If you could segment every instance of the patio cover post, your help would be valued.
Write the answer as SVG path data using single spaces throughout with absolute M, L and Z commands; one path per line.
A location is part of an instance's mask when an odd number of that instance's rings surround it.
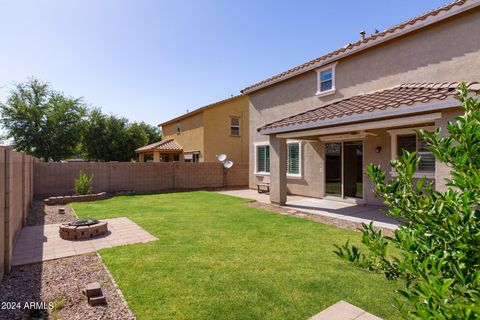
M 160 162 L 160 152 L 156 151 L 154 151 L 153 158 L 153 162 Z
M 286 139 L 278 138 L 273 135 L 269 135 L 270 149 L 270 199 L 271 203 L 279 205 L 285 205 L 287 198 L 286 175 Z
M 143 153 L 139 153 L 139 162 L 144 162 L 144 154 Z

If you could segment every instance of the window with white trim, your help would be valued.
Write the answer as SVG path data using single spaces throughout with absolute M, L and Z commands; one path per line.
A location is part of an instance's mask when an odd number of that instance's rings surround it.
M 256 147 L 256 173 L 269 173 L 270 171 L 270 162 L 269 145 L 259 145 L 257 146 Z
M 290 175 L 300 175 L 300 143 L 298 142 L 294 142 L 290 143 L 287 143 L 287 162 L 286 160 L 287 168 L 287 174 Z
M 336 64 L 334 64 L 316 70 L 317 74 L 317 91 L 316 95 L 320 95 L 320 96 L 334 93 L 335 91 L 335 68 Z
M 230 135 L 233 136 L 240 136 L 240 118 L 238 117 L 231 117 L 230 120 Z
M 416 152 L 419 157 L 421 157 L 418 168 L 418 172 L 415 173 L 415 177 L 419 177 L 424 176 L 431 179 L 435 178 L 435 159 L 432 153 L 428 150 L 425 142 L 418 136 L 417 131 L 421 129 L 431 132 L 435 130 L 435 126 L 421 126 L 423 127 L 408 128 L 404 128 L 388 130 L 387 131 L 391 136 L 391 159 L 395 159 L 397 156 L 402 154 L 402 150 L 405 150 L 409 152 Z M 393 171 L 390 174 L 395 175 Z
M 420 138 L 415 132 L 414 134 L 400 135 L 397 136 L 397 155 L 401 155 L 403 150 L 410 152 L 416 152 L 420 159 L 418 170 L 424 172 L 435 172 L 435 159 L 431 151 L 427 150 L 425 141 Z

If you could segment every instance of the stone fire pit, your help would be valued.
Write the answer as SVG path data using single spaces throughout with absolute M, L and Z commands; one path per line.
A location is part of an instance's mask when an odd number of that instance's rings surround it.
M 103 222 L 95 219 L 86 218 L 88 219 L 78 219 L 66 224 L 62 224 L 59 228 L 59 234 L 62 239 L 69 240 L 75 240 L 88 239 L 105 234 L 108 230 L 107 222 Z

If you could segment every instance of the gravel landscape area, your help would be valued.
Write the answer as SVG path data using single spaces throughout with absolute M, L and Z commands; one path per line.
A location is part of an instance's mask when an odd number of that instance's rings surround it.
M 73 220 L 77 218 L 74 212 L 69 205 L 58 205 L 48 206 L 44 205 L 43 201 L 34 201 L 28 217 L 27 216 L 26 226 L 42 225 L 47 224 L 54 224 L 71 222 Z M 58 214 L 59 208 L 65 208 L 65 214 Z
M 14 267 L 10 274 L 6 275 L 0 284 L 0 295 L 2 302 L 14 302 L 19 309 L 10 310 L 0 309 L 0 319 L 67 319 L 134 319 L 123 298 L 115 286 L 99 257 L 95 254 L 87 254 L 78 256 L 48 261 L 40 263 Z M 87 299 L 81 292 L 87 283 L 95 281 L 99 282 L 107 301 L 107 305 L 92 307 L 87 303 Z M 25 309 L 25 302 L 39 302 L 52 303 L 52 308 L 42 311 Z
M 129 309 L 119 289 L 115 286 L 114 282 L 99 256 L 95 252 L 87 254 L 13 267 L 10 273 L 4 277 L 0 283 L 0 295 L 1 299 L 0 314 L 0 319 L 107 319 L 134 319 L 133 315 Z M 69 205 L 45 206 L 43 201 L 35 201 L 27 219 L 27 226 L 64 223 L 69 222 L 77 218 L 73 210 Z M 87 299 L 81 292 L 89 282 L 99 282 L 107 301 L 106 305 L 93 307 L 88 304 Z M 58 214 L 59 208 L 65 208 L 65 214 Z M 29 304 L 37 302 L 36 306 Z

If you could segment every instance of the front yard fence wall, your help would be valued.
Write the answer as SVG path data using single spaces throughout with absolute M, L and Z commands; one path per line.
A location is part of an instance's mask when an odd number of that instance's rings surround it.
M 0 279 L 4 273 L 9 273 L 12 263 L 12 256 L 14 244 L 26 221 L 28 211 L 32 203 L 33 189 L 33 169 L 36 159 L 23 153 L 17 152 L 8 147 L 0 147 Z
M 235 164 L 224 177 L 224 169 L 220 163 L 202 163 L 168 162 L 161 163 L 97 162 L 59 163 L 49 162 L 36 162 L 34 169 L 34 198 L 41 198 L 73 194 L 74 180 L 79 175 L 80 171 L 94 175 L 93 182 L 94 192 L 107 192 L 111 193 L 128 192 L 139 193 L 137 194 L 202 189 L 211 189 L 227 187 L 248 187 L 248 164 Z

